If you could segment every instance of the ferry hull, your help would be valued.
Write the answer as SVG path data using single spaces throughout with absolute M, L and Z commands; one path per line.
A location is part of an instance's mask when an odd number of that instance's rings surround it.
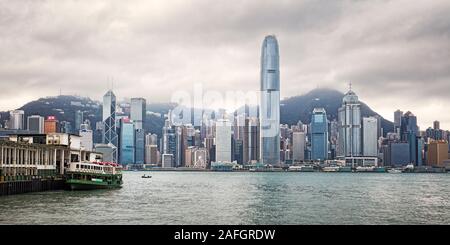
M 120 188 L 123 186 L 119 185 L 103 185 L 93 184 L 75 183 L 71 183 L 73 184 L 68 183 L 69 189 L 73 191 L 82 190 L 86 190 L 105 189 L 113 189 Z
M 121 188 L 122 186 L 122 182 L 111 183 L 101 182 L 92 181 L 86 180 L 69 179 L 65 181 L 70 190 L 84 190 L 105 189 L 112 189 Z

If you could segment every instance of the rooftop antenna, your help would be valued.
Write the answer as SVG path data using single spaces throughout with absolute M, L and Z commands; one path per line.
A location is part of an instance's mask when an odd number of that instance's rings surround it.
M 352 91 L 352 82 L 349 82 L 349 90 Z

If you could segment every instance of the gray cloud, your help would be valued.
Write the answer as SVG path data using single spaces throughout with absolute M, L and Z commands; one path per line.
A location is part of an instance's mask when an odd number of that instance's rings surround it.
M 433 120 L 441 120 L 443 125 L 450 129 L 450 116 L 445 113 L 450 105 L 448 94 L 450 89 L 450 4 L 447 0 L 423 1 L 355 1 L 219 1 L 196 0 L 190 1 L 12 1 L 0 0 L 0 84 L 1 88 L 0 109 L 13 109 L 32 99 L 59 93 L 60 88 L 65 93 L 85 95 L 99 100 L 107 87 L 107 77 L 114 77 L 116 94 L 120 97 L 142 96 L 153 102 L 169 101 L 174 90 L 183 89 L 191 92 L 194 83 L 201 82 L 205 89 L 223 91 L 237 89 L 250 91 L 259 89 L 259 66 L 260 46 L 265 34 L 276 34 L 280 42 L 282 82 L 282 96 L 287 97 L 305 93 L 316 87 L 330 87 L 345 91 L 350 80 L 361 98 L 384 116 L 391 120 L 394 109 L 412 110 L 418 116 L 422 127 L 430 125 Z

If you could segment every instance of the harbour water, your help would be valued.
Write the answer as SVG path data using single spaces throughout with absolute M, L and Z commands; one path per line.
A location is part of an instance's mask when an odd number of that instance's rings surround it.
M 177 224 L 272 224 L 286 225 L 291 224 L 450 224 L 450 174 L 403 174 L 349 173 L 278 173 L 272 172 L 260 173 L 238 172 L 145 172 L 152 175 L 151 179 L 140 178 L 144 172 L 125 172 L 123 188 L 112 190 L 78 191 L 57 191 L 25 194 L 0 197 L 0 224 Z

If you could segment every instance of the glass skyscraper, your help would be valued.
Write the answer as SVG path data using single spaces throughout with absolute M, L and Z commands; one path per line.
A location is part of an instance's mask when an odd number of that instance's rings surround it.
M 362 148 L 361 131 L 362 128 L 361 123 L 361 106 L 357 95 L 350 89 L 344 97 L 342 106 L 338 112 L 338 128 L 339 132 L 338 139 L 338 157 L 350 157 L 361 156 L 362 152 Z
M 146 116 L 146 100 L 143 98 L 131 98 L 131 104 L 130 119 L 134 122 L 136 129 L 143 129 L 144 127 L 145 120 Z
M 328 122 L 326 113 L 325 109 L 321 108 L 314 108 L 311 123 L 311 160 L 326 160 L 328 157 Z
M 116 97 L 113 92 L 110 90 L 104 95 L 103 100 L 103 144 L 109 144 L 113 149 L 111 158 L 107 158 L 113 160 L 113 162 L 117 162 L 118 158 L 118 154 L 117 150 L 118 146 L 118 137 L 116 125 Z
M 401 140 L 408 143 L 410 147 L 410 159 L 412 163 L 418 166 L 422 165 L 422 158 L 423 158 L 419 144 L 420 137 L 419 136 L 419 128 L 417 124 L 417 117 L 412 113 L 408 111 L 401 119 L 401 126 L 400 128 Z
M 261 94 L 259 110 L 260 122 L 260 145 L 260 159 L 263 164 L 280 165 L 280 83 L 279 56 L 279 48 L 277 40 L 275 36 L 270 35 L 265 38 L 262 46 L 261 63 Z
M 120 163 L 123 164 L 134 164 L 135 162 L 135 130 L 133 122 L 132 122 L 127 118 L 122 118 L 120 121 L 120 155 L 119 153 L 120 159 Z
M 143 129 L 136 129 L 136 123 L 135 126 L 135 163 L 138 164 L 144 164 L 145 158 L 145 133 Z

